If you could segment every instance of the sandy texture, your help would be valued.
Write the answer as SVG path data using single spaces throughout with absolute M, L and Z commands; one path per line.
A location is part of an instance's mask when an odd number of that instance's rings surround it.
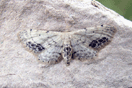
M 113 11 L 108 9 L 100 4 L 101 3 L 95 2 L 91 3 L 91 0 L 86 0 L 84 1 L 80 0 L 76 1 L 76 0 L 72 1 L 72 0 L 67 1 L 59 0 L 42 0 L 44 1 L 36 0 L 38 1 L 33 0 L 29 1 L 30 0 L 1 0 L 0 3 L 0 64 L 0 88 L 125 88 L 132 87 L 132 22 L 123 18 L 123 17 Z M 39 63 L 33 55 L 24 49 L 18 40 L 17 35 L 18 32 L 23 29 L 33 29 L 52 30 L 61 31 L 82 29 L 87 27 L 91 27 L 102 24 L 108 25 L 112 25 L 117 28 L 117 32 L 114 37 L 113 41 L 106 47 L 100 51 L 98 57 L 95 61 L 91 62 L 81 62 L 76 60 L 72 61 L 70 66 L 66 66 L 63 61 L 55 65 L 49 67 L 45 67 L 44 65 Z

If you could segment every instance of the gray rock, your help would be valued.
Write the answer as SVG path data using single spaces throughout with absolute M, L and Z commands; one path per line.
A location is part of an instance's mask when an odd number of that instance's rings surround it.
M 96 1 L 86 0 L 83 1 L 79 0 L 70 1 L 64 0 L 43 0 L 45 1 L 37 0 L 38 1 L 30 0 L 1 0 L 0 3 L 0 64 L 0 88 L 128 88 L 132 87 L 132 22 L 126 19 L 115 12 L 105 7 Z M 25 29 L 31 29 L 61 31 L 82 29 L 88 27 L 93 27 L 102 24 L 108 25 L 112 25 L 117 28 L 117 32 L 114 37 L 112 42 L 107 46 L 99 52 L 98 57 L 96 60 L 82 62 L 75 60 L 72 61 L 70 66 L 65 66 L 64 61 L 62 61 L 58 64 L 47 67 L 37 61 L 35 57 L 30 53 L 26 51 L 18 41 L 17 34 L 20 30 Z

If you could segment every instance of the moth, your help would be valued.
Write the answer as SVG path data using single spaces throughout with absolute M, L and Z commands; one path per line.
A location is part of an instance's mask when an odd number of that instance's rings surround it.
M 40 62 L 42 62 L 51 65 L 51 64 L 55 64 L 57 63 L 63 58 L 67 66 L 70 65 L 70 61 L 74 58 L 82 61 L 83 60 L 92 59 L 97 56 L 97 53 L 103 48 L 111 42 L 116 32 L 116 28 L 113 26 L 103 25 L 99 25 L 101 26 L 91 27 L 90 27 L 73 31 L 57 32 L 59 31 L 47 31 L 28 29 L 30 30 L 24 30 L 18 33 L 18 37 L 20 41 L 26 48 L 28 50 L 34 54 Z

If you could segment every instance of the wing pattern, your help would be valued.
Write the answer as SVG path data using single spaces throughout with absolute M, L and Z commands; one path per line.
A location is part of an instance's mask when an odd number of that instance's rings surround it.
M 23 30 L 22 32 L 18 33 L 18 37 L 20 41 L 21 42 L 22 42 L 25 47 L 36 56 L 37 56 L 39 61 L 42 62 L 50 64 L 54 64 L 59 62 L 61 58 L 61 52 L 62 44 L 63 44 L 61 39 L 59 35 L 58 34 L 58 33 L 51 31 L 47 31 L 35 30 L 29 29 L 31 30 Z
M 71 44 L 73 48 L 73 52 L 74 50 L 73 54 L 74 58 L 76 58 L 80 60 L 92 59 L 93 58 L 96 56 L 97 56 L 98 51 L 100 50 L 110 43 L 113 37 L 116 32 L 116 29 L 114 27 L 110 26 L 105 26 L 101 25 L 101 26 L 94 27 L 92 28 L 88 28 L 80 30 L 79 29 L 76 33 L 75 31 L 74 33 L 71 40 Z
M 18 37 L 21 43 L 31 52 L 37 56 L 39 61 L 42 62 L 50 64 L 54 64 L 59 62 L 63 57 L 66 62 L 68 66 L 70 63 L 71 56 L 73 56 L 73 58 L 77 58 L 79 60 L 84 60 L 91 59 L 95 57 L 96 57 L 98 52 L 112 41 L 113 37 L 116 32 L 116 28 L 112 26 L 102 25 L 100 26 L 94 27 L 82 29 L 76 31 L 66 32 L 46 31 L 38 30 L 31 30 L 33 29 L 28 30 L 24 30 L 18 33 Z

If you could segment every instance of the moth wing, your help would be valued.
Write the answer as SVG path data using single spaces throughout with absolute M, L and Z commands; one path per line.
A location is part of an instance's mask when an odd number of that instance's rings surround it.
M 73 53 L 75 57 L 82 60 L 94 58 L 96 55 L 97 57 L 97 52 L 101 50 L 103 48 L 110 43 L 113 37 L 116 32 L 116 28 L 112 26 L 108 26 L 102 25 L 101 26 L 93 27 L 79 30 L 73 33 L 71 41 L 71 44 L 73 48 L 74 53 L 73 51 Z
M 36 56 L 37 56 L 39 61 L 50 64 L 53 64 L 59 62 L 61 55 L 61 51 L 62 45 L 63 43 L 59 32 L 49 31 L 35 30 L 29 29 L 31 30 L 24 30 L 19 33 L 18 32 L 18 37 L 21 43 L 30 51 Z

